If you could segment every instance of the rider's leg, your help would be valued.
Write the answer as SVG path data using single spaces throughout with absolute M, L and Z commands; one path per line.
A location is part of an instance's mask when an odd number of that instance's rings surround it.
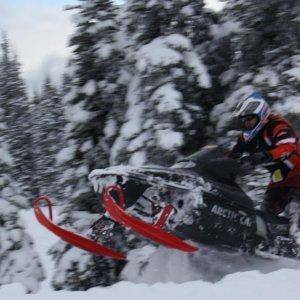
M 262 210 L 267 212 L 270 213 L 278 215 L 284 211 L 286 206 L 289 202 L 288 197 L 290 190 L 289 188 L 278 187 L 276 188 L 268 188 L 265 194 L 264 201 L 262 205 Z

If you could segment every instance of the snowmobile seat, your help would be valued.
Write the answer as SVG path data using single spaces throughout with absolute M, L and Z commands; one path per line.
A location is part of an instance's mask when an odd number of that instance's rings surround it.
M 235 160 L 225 156 L 224 153 L 220 147 L 214 145 L 212 146 L 207 146 L 203 148 L 199 151 L 187 157 L 179 162 L 186 162 L 187 167 L 186 168 L 200 176 L 211 179 L 218 182 L 229 185 L 238 187 L 238 185 L 234 182 L 240 169 L 238 162 Z
M 225 156 L 223 150 L 217 146 L 213 145 L 211 146 L 207 146 L 190 156 L 184 159 L 184 161 L 193 163 L 187 164 L 189 170 L 200 176 L 208 179 L 208 181 L 213 183 L 213 186 L 217 188 L 220 197 L 230 204 L 239 205 L 253 209 L 253 202 L 239 186 L 235 180 L 240 171 L 239 163 L 235 160 Z
M 228 203 L 230 205 L 239 206 L 248 208 L 253 209 L 254 207 L 253 201 L 249 198 L 245 192 L 238 186 L 233 185 L 229 185 L 218 182 L 213 182 L 213 185 L 218 195 L 223 201 Z

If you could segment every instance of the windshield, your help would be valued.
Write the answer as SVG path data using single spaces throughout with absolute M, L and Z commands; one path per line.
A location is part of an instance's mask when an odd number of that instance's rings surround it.
M 232 159 L 225 156 L 223 149 L 221 147 L 214 145 L 211 145 L 204 147 L 199 151 L 195 153 L 176 163 L 172 168 L 188 169 L 196 173 L 201 176 L 208 177 L 214 180 L 228 184 L 233 184 L 236 177 L 239 171 L 239 167 L 238 162 Z

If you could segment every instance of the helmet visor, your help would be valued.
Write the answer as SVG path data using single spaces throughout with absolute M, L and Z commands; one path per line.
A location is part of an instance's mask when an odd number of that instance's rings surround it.
M 242 114 L 242 116 L 246 116 L 245 117 L 249 115 L 256 114 L 257 112 L 257 110 L 261 103 L 258 101 L 254 101 L 250 103 L 249 103 L 245 109 Z
M 239 128 L 243 131 L 253 130 L 258 124 L 259 123 L 259 119 L 257 115 L 253 114 L 248 114 L 250 115 L 243 116 L 239 118 Z

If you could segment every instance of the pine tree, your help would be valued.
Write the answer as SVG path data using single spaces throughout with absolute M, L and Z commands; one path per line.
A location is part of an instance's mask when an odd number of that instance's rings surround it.
M 93 192 L 87 180 L 87 176 L 92 169 L 109 165 L 109 146 L 117 132 L 119 111 L 123 104 L 124 85 L 120 71 L 120 64 L 122 56 L 114 39 L 118 29 L 115 17 L 115 8 L 110 1 L 94 1 L 88 0 L 78 6 L 77 21 L 77 30 L 69 43 L 74 49 L 70 65 L 73 70 L 71 87 L 69 93 L 65 96 L 66 114 L 68 122 L 66 131 L 67 147 L 62 151 L 72 153 L 69 160 L 73 160 L 73 164 L 78 171 L 74 173 L 71 184 L 77 191 L 81 190 L 82 194 L 68 195 L 77 202 L 86 203 L 85 199 L 91 199 L 90 206 L 96 200 Z
M 10 149 L 9 144 L 6 140 L 7 134 L 7 120 L 4 109 L 0 109 L 0 134 L 1 132 L 0 142 L 0 197 L 7 202 L 13 207 L 13 206 L 21 208 L 25 208 L 28 207 L 28 199 L 24 196 L 24 192 L 21 186 L 12 175 L 12 170 L 14 166 L 14 158 L 11 153 Z M 0 90 L 0 100 L 3 100 L 1 94 Z
M 60 181 L 64 189 L 64 194 L 67 201 L 63 211 L 62 224 L 69 225 L 75 232 L 85 232 L 94 221 L 99 218 L 100 204 L 99 200 L 88 180 L 88 175 L 93 169 L 109 165 L 109 157 L 110 147 L 118 133 L 119 122 L 121 122 L 126 80 L 126 73 L 122 72 L 122 57 L 116 37 L 118 30 L 115 8 L 111 1 L 101 0 L 87 0 L 80 3 L 76 8 L 76 31 L 69 44 L 73 47 L 73 54 L 70 61 L 69 74 L 65 76 L 64 89 L 64 97 L 65 113 L 67 121 L 64 139 L 65 145 L 57 157 L 62 174 Z M 57 289 L 85 290 L 94 286 L 112 284 L 118 280 L 118 273 L 122 263 L 84 253 L 61 242 L 51 250 L 57 263 L 57 275 L 53 281 L 53 286 Z M 74 253 L 73 259 L 66 262 L 65 258 L 69 257 L 70 253 Z
M 33 249 L 33 244 L 32 240 L 25 230 L 19 217 L 17 208 L 8 201 L 7 202 L 8 196 L 3 190 L 7 191 L 17 186 L 12 186 L 10 177 L 1 175 L 0 178 L 1 190 L 2 190 L 0 198 L 1 205 L 0 216 L 0 240 L 1 244 L 0 253 L 0 285 L 18 282 L 22 283 L 26 289 L 28 293 L 35 292 L 38 290 L 40 281 L 44 279 L 44 273 L 38 255 Z M 13 190 L 15 194 L 13 198 L 16 198 L 16 190 Z
M 26 148 L 26 144 L 21 134 L 24 127 L 17 128 L 21 119 L 24 121 L 24 117 L 19 109 L 23 105 L 16 102 L 21 101 L 27 101 L 24 92 L 24 87 L 18 76 L 18 65 L 15 59 L 10 58 L 8 42 L 7 38 L 4 38 L 1 49 L 0 64 L 0 136 L 0 285 L 18 282 L 22 283 L 28 292 L 36 292 L 39 287 L 39 282 L 44 279 L 43 270 L 37 254 L 33 248 L 33 243 L 30 237 L 25 231 L 18 213 L 18 209 L 28 207 L 29 201 L 22 187 L 28 173 L 24 166 L 29 167 L 26 160 L 23 166 L 18 154 L 24 159 L 28 157 L 26 153 L 22 153 Z M 23 170 L 22 176 L 18 176 L 17 170 Z M 25 186 L 29 186 L 29 181 L 25 181 Z M 18 143 L 24 141 L 24 145 Z M 22 133 L 26 135 L 26 131 Z
M 38 189 L 38 193 L 47 195 L 51 198 L 60 199 L 62 198 L 62 192 L 58 184 L 59 176 L 56 166 L 56 156 L 63 145 L 64 116 L 63 111 L 61 96 L 57 90 L 52 84 L 49 78 L 47 77 L 42 87 L 41 95 L 34 95 L 31 107 L 31 124 L 32 146 L 34 174 L 33 173 L 34 182 L 34 186 Z
M 292 110 L 293 104 L 297 103 L 299 95 L 299 85 L 297 77 L 297 69 L 299 65 L 300 39 L 300 31 L 299 20 L 300 6 L 297 1 L 290 0 L 286 1 L 278 0 L 259 1 L 253 0 L 245 0 L 243 1 L 228 1 L 223 18 L 232 20 L 239 24 L 240 28 L 239 32 L 234 35 L 232 39 L 232 50 L 234 54 L 233 62 L 229 69 L 223 77 L 229 85 L 229 92 L 224 103 L 216 107 L 213 113 L 213 119 L 217 121 L 217 128 L 221 131 L 228 128 L 228 123 L 230 120 L 231 112 L 237 103 L 255 90 L 260 90 L 273 109 L 283 114 L 290 114 Z M 294 114 L 299 115 L 299 111 L 294 111 Z M 222 115 L 219 119 L 215 115 Z
M 13 157 L 14 157 L 14 164 L 11 171 L 11 175 L 22 185 L 29 198 L 32 196 L 31 183 L 31 162 L 30 141 L 31 141 L 29 128 L 30 120 L 28 109 L 29 105 L 24 82 L 20 75 L 20 65 L 16 57 L 12 55 L 7 37 L 4 37 L 1 46 L 1 52 L 2 54 L 0 62 L 0 92 L 1 106 L 3 110 L 7 127 L 4 134 L 6 142 L 8 143 Z
M 217 134 L 227 136 L 225 140 L 229 146 L 232 142 L 234 134 L 232 120 L 232 112 L 237 103 L 256 90 L 261 91 L 273 110 L 282 114 L 295 122 L 299 117 L 299 71 L 298 73 L 300 58 L 300 28 L 299 23 L 300 5 L 297 1 L 269 0 L 265 1 L 251 0 L 228 1 L 222 17 L 226 21 L 235 23 L 238 29 L 231 38 L 231 45 L 233 56 L 232 62 L 228 70 L 222 74 L 221 79 L 228 90 L 225 101 L 215 107 L 211 114 L 211 120 L 215 122 Z M 268 180 L 269 175 L 260 168 L 258 175 L 250 174 L 244 181 L 250 194 L 260 198 Z M 249 184 L 249 177 L 254 185 Z
M 149 162 L 168 165 L 181 155 L 191 153 L 197 149 L 204 143 L 208 121 L 206 117 L 213 103 L 211 95 L 211 79 L 206 66 L 199 55 L 203 50 L 199 50 L 203 42 L 209 39 L 209 25 L 213 23 L 212 17 L 202 9 L 204 5 L 202 1 L 133 1 L 128 1 L 122 21 L 122 32 L 127 35 L 129 41 L 127 47 L 127 64 L 131 66 L 131 80 L 127 93 L 128 108 L 125 122 L 115 143 L 112 151 L 111 162 L 115 164 L 127 162 L 137 165 Z

